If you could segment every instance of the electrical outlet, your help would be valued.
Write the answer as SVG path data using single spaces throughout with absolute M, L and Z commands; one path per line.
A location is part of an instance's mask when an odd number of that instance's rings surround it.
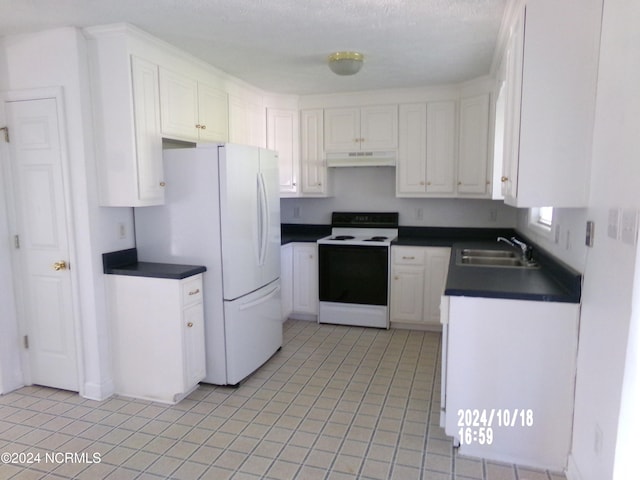
M 298 206 L 294 206 L 293 211 L 293 217 L 297 219 L 301 218 L 300 217 L 301 212 L 300 211 L 300 207 Z
M 125 225 L 123 222 L 119 222 L 121 223 L 118 223 L 118 236 L 120 240 L 126 239 L 127 235 L 127 230 Z
M 416 215 L 416 219 L 419 220 L 423 220 L 424 216 L 424 213 L 422 208 L 417 208 L 415 213 Z
M 489 221 L 492 222 L 497 222 L 498 212 L 497 208 L 491 208 L 489 212 Z

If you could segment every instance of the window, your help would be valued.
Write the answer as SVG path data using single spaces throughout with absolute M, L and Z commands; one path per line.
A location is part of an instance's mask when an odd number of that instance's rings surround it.
M 530 227 L 536 230 L 540 233 L 550 234 L 552 230 L 553 224 L 553 207 L 539 207 L 530 209 L 529 214 L 529 223 Z
M 537 214 L 537 223 L 538 223 L 549 228 L 551 228 L 553 221 L 553 207 L 539 207 Z

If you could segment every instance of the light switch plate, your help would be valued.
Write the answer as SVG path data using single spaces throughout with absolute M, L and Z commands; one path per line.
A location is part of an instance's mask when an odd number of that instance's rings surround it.
M 622 242 L 631 245 L 635 245 L 636 243 L 638 227 L 638 211 L 632 208 L 630 209 L 623 209 L 622 214 L 621 227 L 620 229 Z
M 609 210 L 608 220 L 607 235 L 611 238 L 615 240 L 619 240 L 619 225 L 620 209 L 614 208 Z

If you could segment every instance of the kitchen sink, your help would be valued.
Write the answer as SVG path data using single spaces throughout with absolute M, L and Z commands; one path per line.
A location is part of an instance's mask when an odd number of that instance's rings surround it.
M 515 252 L 505 250 L 475 249 L 463 249 L 458 252 L 456 261 L 457 265 L 466 266 L 495 267 L 508 268 L 525 268 L 523 269 L 539 268 L 538 264 L 534 262 L 529 262 L 525 261 Z
M 462 249 L 462 256 L 480 257 L 503 258 L 517 258 L 517 254 L 515 252 L 506 250 L 482 249 Z

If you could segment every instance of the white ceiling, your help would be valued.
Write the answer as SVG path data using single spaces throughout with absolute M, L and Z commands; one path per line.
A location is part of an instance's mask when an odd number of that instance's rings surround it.
M 271 92 L 306 94 L 449 84 L 488 74 L 506 0 L 0 0 L 0 36 L 31 32 L 61 26 L 81 27 L 119 22 L 128 22 L 251 84 Z M 326 56 L 337 50 L 354 50 L 365 54 L 365 63 L 360 73 L 351 77 L 336 76 L 326 67 Z

